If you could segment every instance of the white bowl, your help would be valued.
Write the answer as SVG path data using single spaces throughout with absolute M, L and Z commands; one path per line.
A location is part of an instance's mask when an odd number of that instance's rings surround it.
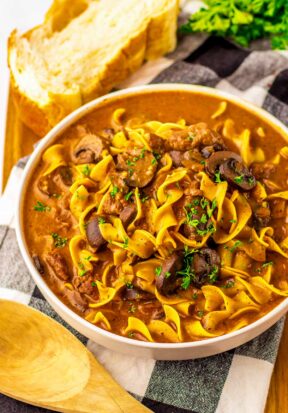
M 232 349 L 254 338 L 265 331 L 280 319 L 288 310 L 288 297 L 271 311 L 260 319 L 237 331 L 221 336 L 200 341 L 179 343 L 154 343 L 138 341 L 117 335 L 101 329 L 82 318 L 65 305 L 52 291 L 35 268 L 29 253 L 24 236 L 22 215 L 24 196 L 29 179 L 44 150 L 53 143 L 58 136 L 72 124 L 104 102 L 108 102 L 136 94 L 140 96 L 146 93 L 169 91 L 187 92 L 219 97 L 235 104 L 263 119 L 283 134 L 288 142 L 288 129 L 274 117 L 265 111 L 251 104 L 231 95 L 213 89 L 200 86 L 179 84 L 156 84 L 158 85 L 141 86 L 109 94 L 92 101 L 81 107 L 69 115 L 50 131 L 33 152 L 25 169 L 22 181 L 20 194 L 17 205 L 16 224 L 16 230 L 19 246 L 24 260 L 35 282 L 46 299 L 58 314 L 69 324 L 85 336 L 106 347 L 113 350 L 135 356 L 151 358 L 162 360 L 175 360 L 199 358 L 209 356 Z

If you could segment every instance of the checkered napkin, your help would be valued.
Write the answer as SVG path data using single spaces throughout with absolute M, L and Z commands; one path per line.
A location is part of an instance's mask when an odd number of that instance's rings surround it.
M 20 178 L 27 159 L 23 159 L 13 169 L 5 192 L 0 201 L 0 298 L 6 298 L 28 304 L 54 318 L 74 333 L 122 386 L 152 411 L 160 413 L 183 413 L 187 412 L 208 413 L 262 413 L 264 409 L 271 376 L 284 323 L 283 319 L 262 335 L 237 349 L 208 358 L 186 361 L 159 361 L 135 358 L 107 350 L 71 329 L 54 311 L 45 300 L 31 278 L 20 255 L 15 235 L 13 214 Z M 120 88 L 147 83 L 171 82 L 199 84 L 214 87 L 244 98 L 264 108 L 280 119 L 284 123 L 288 124 L 288 59 L 285 53 L 271 51 L 259 44 L 251 50 L 240 48 L 223 39 L 195 35 L 180 39 L 177 50 L 168 56 L 146 64 L 127 81 L 122 84 Z M 4 413 L 17 412 L 47 412 L 47 410 L 33 407 L 0 395 L 0 412 Z

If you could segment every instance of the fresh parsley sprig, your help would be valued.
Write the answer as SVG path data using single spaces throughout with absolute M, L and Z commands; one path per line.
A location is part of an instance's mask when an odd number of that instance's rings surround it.
M 205 6 L 191 16 L 186 24 L 181 27 L 181 32 L 186 34 L 200 32 L 204 32 L 224 37 L 228 37 L 245 47 L 249 46 L 251 41 L 257 39 L 267 37 L 271 37 L 271 44 L 273 49 L 288 49 L 288 4 L 287 0 L 204 0 Z

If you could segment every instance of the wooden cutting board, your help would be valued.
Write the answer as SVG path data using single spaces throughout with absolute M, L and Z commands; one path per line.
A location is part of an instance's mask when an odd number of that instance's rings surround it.
M 4 188 L 13 165 L 18 161 L 18 159 L 32 152 L 33 146 L 40 138 L 35 135 L 32 131 L 23 124 L 17 115 L 11 95 L 9 97 L 6 129 L 4 166 L 3 177 L 4 177 L 3 188 Z M 278 356 L 269 390 L 269 394 L 266 406 L 265 413 L 288 413 L 288 317 L 286 320 L 283 336 L 280 344 Z

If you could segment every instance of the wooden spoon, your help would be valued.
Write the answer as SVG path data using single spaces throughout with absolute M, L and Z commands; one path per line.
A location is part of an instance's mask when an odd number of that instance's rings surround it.
M 32 308 L 15 302 L 0 300 L 0 392 L 8 396 L 30 404 L 62 412 L 101 413 L 131 412 L 135 413 L 150 412 L 147 408 L 137 401 L 118 385 L 80 341 L 61 325 L 47 316 Z

